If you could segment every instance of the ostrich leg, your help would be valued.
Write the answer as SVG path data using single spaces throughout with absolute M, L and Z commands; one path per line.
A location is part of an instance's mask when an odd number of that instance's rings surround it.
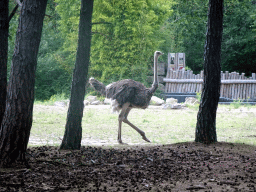
M 147 139 L 144 132 L 134 125 L 129 121 L 128 121 L 127 117 L 129 113 L 132 108 L 127 108 L 124 115 L 125 118 L 124 118 L 123 122 L 128 124 L 129 125 L 139 133 L 142 137 L 142 139 L 148 142 L 149 142 L 151 141 Z
M 122 142 L 121 135 L 121 131 L 122 123 L 125 118 L 125 115 L 128 108 L 130 104 L 131 103 L 125 103 L 123 106 L 119 115 L 118 122 L 119 120 L 118 135 L 118 140 L 119 144 L 126 144 Z

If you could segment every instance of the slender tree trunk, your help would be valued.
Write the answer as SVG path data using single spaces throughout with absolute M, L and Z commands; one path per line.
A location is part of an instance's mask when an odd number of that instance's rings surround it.
M 16 36 L 16 42 L 12 62 L 10 78 L 7 92 L 6 109 L 0 129 L 0 165 L 5 167 L 17 162 L 25 162 L 25 153 L 26 151 L 32 124 L 32 116 L 34 97 L 34 90 L 35 76 L 37 61 L 37 56 L 40 42 L 43 23 L 47 2 L 47 0 L 27 0 L 23 2 L 20 15 L 19 24 Z
M 221 46 L 223 26 L 223 0 L 209 0 L 208 23 L 206 38 L 205 46 L 204 59 L 204 82 L 202 92 L 201 100 L 197 117 L 197 121 L 195 139 L 196 142 L 201 142 L 207 144 L 217 142 L 216 125 L 216 113 L 220 94 L 221 76 L 221 65 L 220 67 L 221 59 Z
M 71 92 L 71 97 L 68 111 L 64 137 L 61 145 L 59 149 L 80 149 L 81 145 L 82 131 L 82 124 L 81 126 L 82 121 L 84 104 L 83 101 L 84 101 L 86 81 L 88 73 L 88 69 L 90 56 L 91 32 L 93 5 L 93 0 L 81 0 L 80 22 L 79 27 L 79 34 L 77 54 L 75 67 L 73 75 L 72 85 Z
M 7 86 L 7 72 L 8 46 L 8 36 L 9 26 L 8 15 L 9 10 L 8 8 L 9 0 L 1 0 L 0 3 L 0 126 L 4 115 L 6 102 Z

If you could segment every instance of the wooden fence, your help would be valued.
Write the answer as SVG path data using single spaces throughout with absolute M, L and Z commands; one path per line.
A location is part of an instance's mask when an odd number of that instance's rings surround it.
M 256 99 L 256 77 L 254 72 L 251 77 L 247 78 L 244 73 L 240 74 L 236 72 L 231 72 L 232 73 L 227 72 L 221 72 L 221 84 L 220 97 L 228 98 L 233 99 Z M 168 70 L 166 78 L 162 79 L 166 82 L 165 89 L 165 93 L 190 93 L 201 92 L 203 81 L 203 70 L 200 74 L 194 75 L 193 71 L 177 70 L 179 71 Z

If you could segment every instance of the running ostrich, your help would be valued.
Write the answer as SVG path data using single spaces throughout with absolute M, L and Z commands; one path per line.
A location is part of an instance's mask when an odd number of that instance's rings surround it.
M 163 53 L 157 50 L 154 54 L 154 81 L 151 88 L 146 88 L 142 83 L 135 81 L 131 79 L 126 79 L 115 82 L 110 84 L 106 86 L 92 77 L 89 80 L 89 82 L 94 89 L 99 92 L 107 98 L 111 99 L 112 110 L 117 112 L 121 111 L 118 118 L 119 123 L 118 130 L 118 140 L 119 144 L 123 144 L 121 137 L 121 130 L 122 122 L 126 123 L 129 125 L 139 133 L 145 141 L 150 142 L 145 135 L 145 133 L 129 121 L 128 121 L 127 117 L 132 108 L 137 108 L 146 109 L 150 102 L 152 96 L 158 87 L 158 82 L 157 65 L 159 56 L 163 55 Z

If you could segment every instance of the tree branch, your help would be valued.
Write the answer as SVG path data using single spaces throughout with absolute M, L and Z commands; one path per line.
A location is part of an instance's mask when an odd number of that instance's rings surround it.
M 92 23 L 92 25 L 99 24 L 111 24 L 113 23 L 105 22 L 94 22 L 96 23 Z
M 20 0 L 15 0 L 20 7 L 22 6 L 22 2 L 21 4 Z
M 24 0 L 19 1 L 21 0 L 14 0 L 18 3 L 17 4 L 13 10 L 12 11 L 8 19 L 8 24 L 10 22 L 12 18 L 15 14 L 19 6 L 21 7 L 22 5 L 21 1 L 22 3 L 23 1 Z
M 10 22 L 10 21 L 15 14 L 19 6 L 18 3 L 12 11 L 8 19 L 8 22 Z
M 97 32 L 90 32 L 93 34 L 99 34 L 105 37 L 105 38 L 111 40 L 109 39 L 111 38 L 106 35 L 102 33 L 95 31 Z
M 45 16 L 49 17 L 50 18 L 54 17 L 53 16 L 45 14 Z

